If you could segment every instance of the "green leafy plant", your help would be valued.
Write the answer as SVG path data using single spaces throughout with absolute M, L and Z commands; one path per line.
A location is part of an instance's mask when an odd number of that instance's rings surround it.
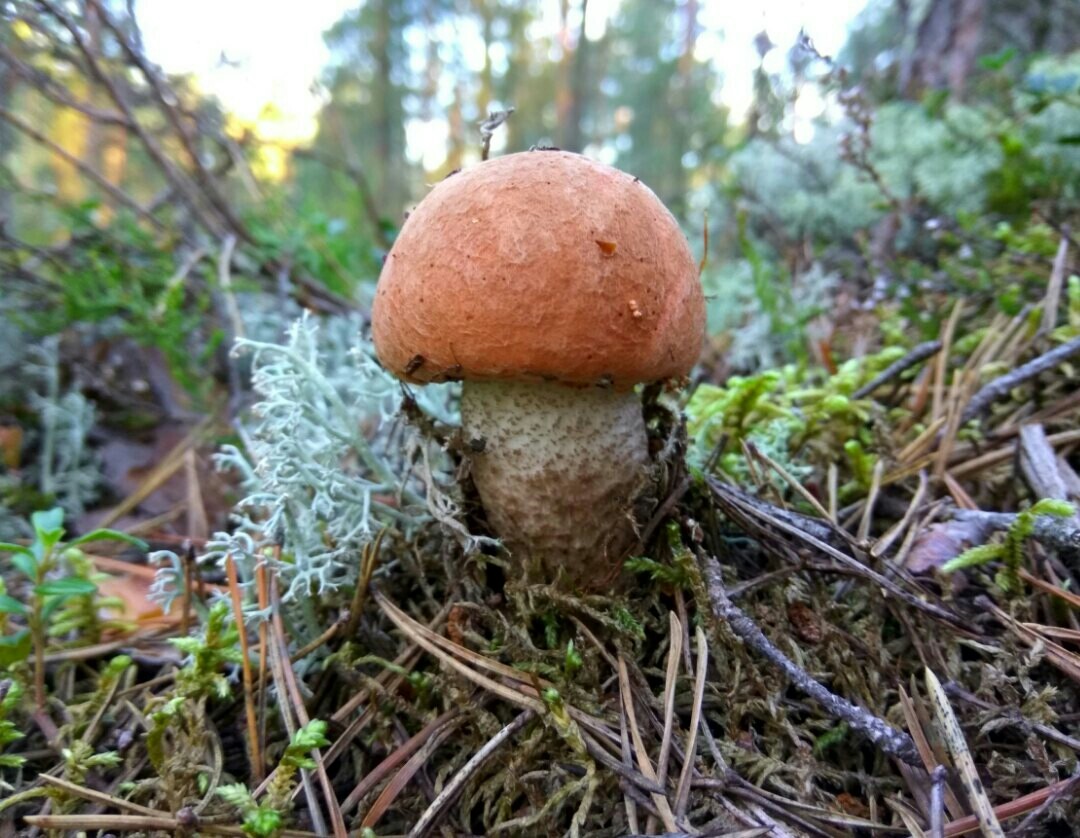
M 291 808 L 290 798 L 301 769 L 309 770 L 316 767 L 316 763 L 310 755 L 311 751 L 330 744 L 326 736 L 327 722 L 315 719 L 296 731 L 286 749 L 268 786 L 263 800 L 258 802 L 244 784 L 228 784 L 217 789 L 219 796 L 241 811 L 244 832 L 258 838 L 272 838 L 279 833 Z
M 173 687 L 153 699 L 146 712 L 150 723 L 146 739 L 147 754 L 151 763 L 163 778 L 164 793 L 174 808 L 185 805 L 206 780 L 202 767 L 205 750 L 205 730 L 208 700 L 229 698 L 231 690 L 223 668 L 242 662 L 238 627 L 227 602 L 219 601 L 208 610 L 202 632 L 193 636 L 172 638 L 172 644 L 187 656 L 184 666 L 177 672 Z
M 6 717 L 18 707 L 21 700 L 23 689 L 17 682 L 11 681 L 0 682 L 0 750 L 24 736 L 15 722 Z M 26 760 L 20 756 L 0 754 L 0 768 L 18 768 Z M 0 789 L 4 785 L 0 783 Z
M 60 573 L 71 566 L 71 559 L 81 556 L 80 545 L 109 540 L 126 542 L 145 550 L 148 546 L 138 539 L 118 531 L 107 529 L 97 529 L 69 542 L 62 540 L 65 534 L 63 509 L 58 508 L 36 512 L 30 517 L 34 536 L 29 546 L 0 542 L 0 552 L 10 553 L 12 564 L 31 584 L 29 606 L 6 594 L 0 597 L 0 613 L 17 615 L 25 620 L 26 627 L 0 639 L 0 645 L 17 659 L 18 653 L 32 646 L 34 655 L 35 706 L 42 708 L 45 702 L 45 650 L 50 620 L 72 597 L 91 596 L 97 594 L 97 584 L 84 576 Z
M 1000 561 L 1004 564 L 995 577 L 995 584 L 1008 595 L 1015 595 L 1022 589 L 1019 572 L 1023 562 L 1025 545 L 1035 530 L 1037 518 L 1043 516 L 1066 518 L 1076 514 L 1076 508 L 1068 502 L 1056 499 L 1042 499 L 1029 508 L 1017 514 L 1016 518 L 1006 532 L 1001 542 L 981 545 L 969 549 L 943 565 L 942 572 L 951 573 L 964 568 L 979 566 L 994 561 Z
M 576 649 L 572 638 L 567 644 L 564 659 L 564 673 L 567 678 L 571 678 L 583 665 L 583 659 L 580 652 Z
M 683 543 L 678 523 L 670 521 L 667 526 L 667 535 L 671 558 L 670 563 L 661 562 L 646 556 L 630 557 L 623 565 L 632 572 L 647 573 L 655 582 L 675 588 L 690 589 L 693 576 L 692 568 L 694 561 L 693 554 Z
M 113 334 L 119 333 L 142 345 L 160 350 L 176 379 L 192 393 L 205 392 L 210 379 L 201 373 L 220 339 L 208 329 L 211 295 L 215 287 L 215 273 L 196 258 L 186 270 L 178 270 L 175 258 L 176 241 L 156 235 L 123 211 L 106 230 L 95 218 L 101 204 L 93 200 L 61 208 L 62 220 L 70 236 L 81 244 L 56 271 L 56 281 L 36 290 L 35 305 L 22 307 L 21 323 L 32 335 L 56 335 L 74 323 L 85 324 Z
M 700 384 L 687 404 L 688 430 L 692 441 L 690 460 L 699 467 L 716 454 L 716 469 L 743 485 L 751 480 L 743 443 L 760 450 L 798 480 L 806 480 L 817 471 L 819 477 L 835 459 L 837 450 L 842 449 L 849 455 L 840 498 L 846 498 L 866 488 L 877 457 L 872 451 L 874 440 L 869 428 L 873 415 L 873 405 L 868 399 L 854 397 L 859 389 L 904 354 L 904 346 L 889 346 L 875 354 L 844 361 L 832 375 L 791 365 L 750 376 L 731 376 L 723 386 Z
M 212 696 L 225 699 L 231 693 L 228 682 L 220 670 L 228 664 L 239 664 L 242 659 L 239 642 L 239 628 L 233 620 L 231 610 L 225 602 L 218 602 L 209 610 L 205 629 L 202 636 L 172 638 L 171 642 L 179 650 L 188 656 L 188 662 L 177 674 L 177 691 L 186 698 L 202 698 Z

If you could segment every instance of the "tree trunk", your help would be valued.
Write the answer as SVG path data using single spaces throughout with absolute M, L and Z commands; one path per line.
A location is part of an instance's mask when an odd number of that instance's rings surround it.
M 10 111 L 15 91 L 15 73 L 7 64 L 0 62 L 0 108 Z M 13 153 L 14 135 L 14 130 L 6 121 L 0 120 L 0 167 L 6 167 L 9 155 Z M 4 184 L 0 182 L 0 228 L 12 221 L 13 202 L 11 192 Z
M 905 62 L 901 72 L 901 87 L 908 98 L 917 98 L 927 89 L 948 89 L 956 98 L 961 99 L 978 50 L 986 8 L 986 0 L 934 0 L 918 28 L 915 47 Z
M 585 22 L 587 12 L 588 0 L 581 0 L 581 23 L 573 55 L 573 61 L 569 108 L 562 147 L 568 150 L 579 152 L 583 149 L 585 143 L 583 133 L 582 118 L 587 103 L 588 93 L 587 76 L 589 52 L 589 42 L 587 38 Z

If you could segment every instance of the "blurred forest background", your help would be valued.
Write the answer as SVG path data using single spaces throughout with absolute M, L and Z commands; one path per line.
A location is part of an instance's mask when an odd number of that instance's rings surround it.
M 1073 0 L 874 0 L 849 23 L 848 41 L 835 56 L 819 55 L 809 32 L 790 44 L 759 33 L 746 113 L 731 113 L 715 58 L 723 33 L 702 23 L 724 18 L 708 0 L 620 0 L 590 38 L 588 0 L 367 0 L 324 33 L 331 60 L 320 80 L 323 101 L 310 142 L 273 142 L 200 91 L 197 78 L 167 75 L 144 49 L 136 3 L 119 0 L 18 0 L 1 4 L 0 63 L 0 423 L 7 427 L 4 462 L 44 494 L 81 513 L 98 480 L 78 468 L 92 427 L 99 444 L 168 421 L 185 422 L 221 406 L 234 413 L 244 400 L 245 368 L 225 351 L 238 336 L 278 339 L 303 306 L 330 317 L 363 310 L 404 213 L 438 180 L 480 158 L 481 124 L 492 113 L 514 109 L 492 138 L 493 155 L 549 144 L 591 155 L 640 176 L 676 214 L 705 263 L 702 278 L 710 298 L 710 345 L 699 377 L 719 383 L 729 375 L 791 362 L 825 365 L 891 344 L 910 344 L 938 334 L 952 298 L 965 295 L 968 314 L 1020 311 L 1074 231 L 1080 192 L 1080 6 Z M 25 513 L 40 497 L 8 493 L 6 504 Z M 70 442 L 48 444 L 45 461 L 26 453 L 51 436 Z M 1065 277 L 1062 300 L 1080 299 Z

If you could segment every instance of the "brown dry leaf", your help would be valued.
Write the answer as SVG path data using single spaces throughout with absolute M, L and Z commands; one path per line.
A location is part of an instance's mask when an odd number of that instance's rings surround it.
M 797 637 L 806 643 L 814 645 L 821 642 L 824 636 L 824 632 L 819 615 L 807 604 L 800 602 L 793 602 L 788 606 L 787 615 L 790 623 Z
M 16 425 L 0 426 L 0 460 L 8 470 L 16 470 L 19 466 L 21 457 L 22 437 L 22 429 Z
M 836 802 L 846 814 L 852 815 L 869 820 L 871 814 L 869 807 L 860 799 L 846 792 L 842 792 L 836 796 Z
M 948 561 L 958 556 L 968 548 L 984 543 L 988 535 L 985 524 L 973 521 L 950 520 L 934 523 L 924 529 L 916 538 L 906 562 L 906 569 L 915 574 L 926 573 L 933 569 L 938 568 Z
M 138 622 L 143 622 L 160 619 L 165 615 L 158 604 L 150 600 L 149 595 L 150 580 L 141 575 L 131 574 L 111 575 L 106 579 L 98 583 L 98 589 L 102 596 L 120 599 L 124 605 L 121 617 Z

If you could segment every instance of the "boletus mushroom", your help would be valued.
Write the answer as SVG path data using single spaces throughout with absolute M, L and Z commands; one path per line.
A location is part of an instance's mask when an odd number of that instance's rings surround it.
M 704 335 L 704 305 L 697 267 L 677 222 L 651 190 L 634 177 L 579 155 L 558 151 L 536 151 L 502 156 L 455 174 L 438 183 L 408 217 L 387 258 L 379 280 L 372 313 L 373 339 L 382 364 L 400 378 L 415 383 L 462 379 L 462 430 L 471 450 L 472 475 L 490 523 L 528 577 L 552 582 L 561 575 L 573 584 L 594 588 L 611 581 L 636 538 L 631 506 L 646 484 L 650 462 L 641 400 L 634 386 L 687 375 L 699 355 Z

